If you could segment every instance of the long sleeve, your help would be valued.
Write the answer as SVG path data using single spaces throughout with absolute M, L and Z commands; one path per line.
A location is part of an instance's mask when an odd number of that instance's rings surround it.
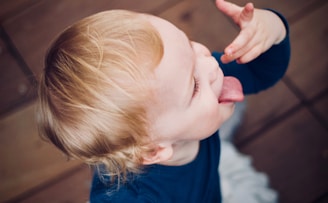
M 214 52 L 211 54 L 215 57 L 223 71 L 225 76 L 233 76 L 239 79 L 242 84 L 244 93 L 249 94 L 256 93 L 260 91 L 268 88 L 272 86 L 282 78 L 286 71 L 289 63 L 290 57 L 290 52 L 289 29 L 288 24 L 285 18 L 280 14 L 275 11 L 270 10 L 277 14 L 282 20 L 286 28 L 286 36 L 284 40 L 278 45 L 274 45 L 268 50 L 252 61 L 248 63 L 244 64 L 238 64 L 234 61 L 227 64 L 223 64 L 220 59 L 222 53 Z

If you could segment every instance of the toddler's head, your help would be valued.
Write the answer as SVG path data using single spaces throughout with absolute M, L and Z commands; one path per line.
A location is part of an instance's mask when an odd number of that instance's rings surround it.
M 147 106 L 153 103 L 152 87 L 149 83 L 151 82 L 154 69 L 161 59 L 163 54 L 163 46 L 160 36 L 154 27 L 139 14 L 129 11 L 115 10 L 96 14 L 80 21 L 65 30 L 52 45 L 46 57 L 44 70 L 41 77 L 39 90 L 40 100 L 40 126 L 41 134 L 49 140 L 70 157 L 80 159 L 89 164 L 104 163 L 113 175 L 129 172 L 137 172 L 142 161 L 142 154 L 151 153 L 152 149 L 149 144 Z

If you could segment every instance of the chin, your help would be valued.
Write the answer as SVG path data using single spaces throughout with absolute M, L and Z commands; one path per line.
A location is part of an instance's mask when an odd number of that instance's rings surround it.
M 222 119 L 222 123 L 226 121 L 231 117 L 233 113 L 235 108 L 235 104 L 233 103 L 228 103 L 230 104 L 226 104 L 228 108 L 226 108 L 222 109 L 221 114 Z

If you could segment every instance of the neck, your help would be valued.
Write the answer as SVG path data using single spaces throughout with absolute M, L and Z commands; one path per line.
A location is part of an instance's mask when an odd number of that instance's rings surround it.
M 173 156 L 168 160 L 160 163 L 158 163 L 162 165 L 173 166 L 179 166 L 187 164 L 193 161 L 196 157 L 198 153 L 199 149 L 199 141 L 181 141 L 177 143 L 174 143 L 173 146 L 173 151 L 174 149 Z

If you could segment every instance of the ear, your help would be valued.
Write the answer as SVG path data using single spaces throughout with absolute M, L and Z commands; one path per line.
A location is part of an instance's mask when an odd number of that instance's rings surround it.
M 156 164 L 162 162 L 169 160 L 173 155 L 173 148 L 171 144 L 160 144 L 159 146 L 158 144 L 154 152 L 150 154 L 145 154 L 147 155 L 143 156 L 143 164 L 146 165 Z

